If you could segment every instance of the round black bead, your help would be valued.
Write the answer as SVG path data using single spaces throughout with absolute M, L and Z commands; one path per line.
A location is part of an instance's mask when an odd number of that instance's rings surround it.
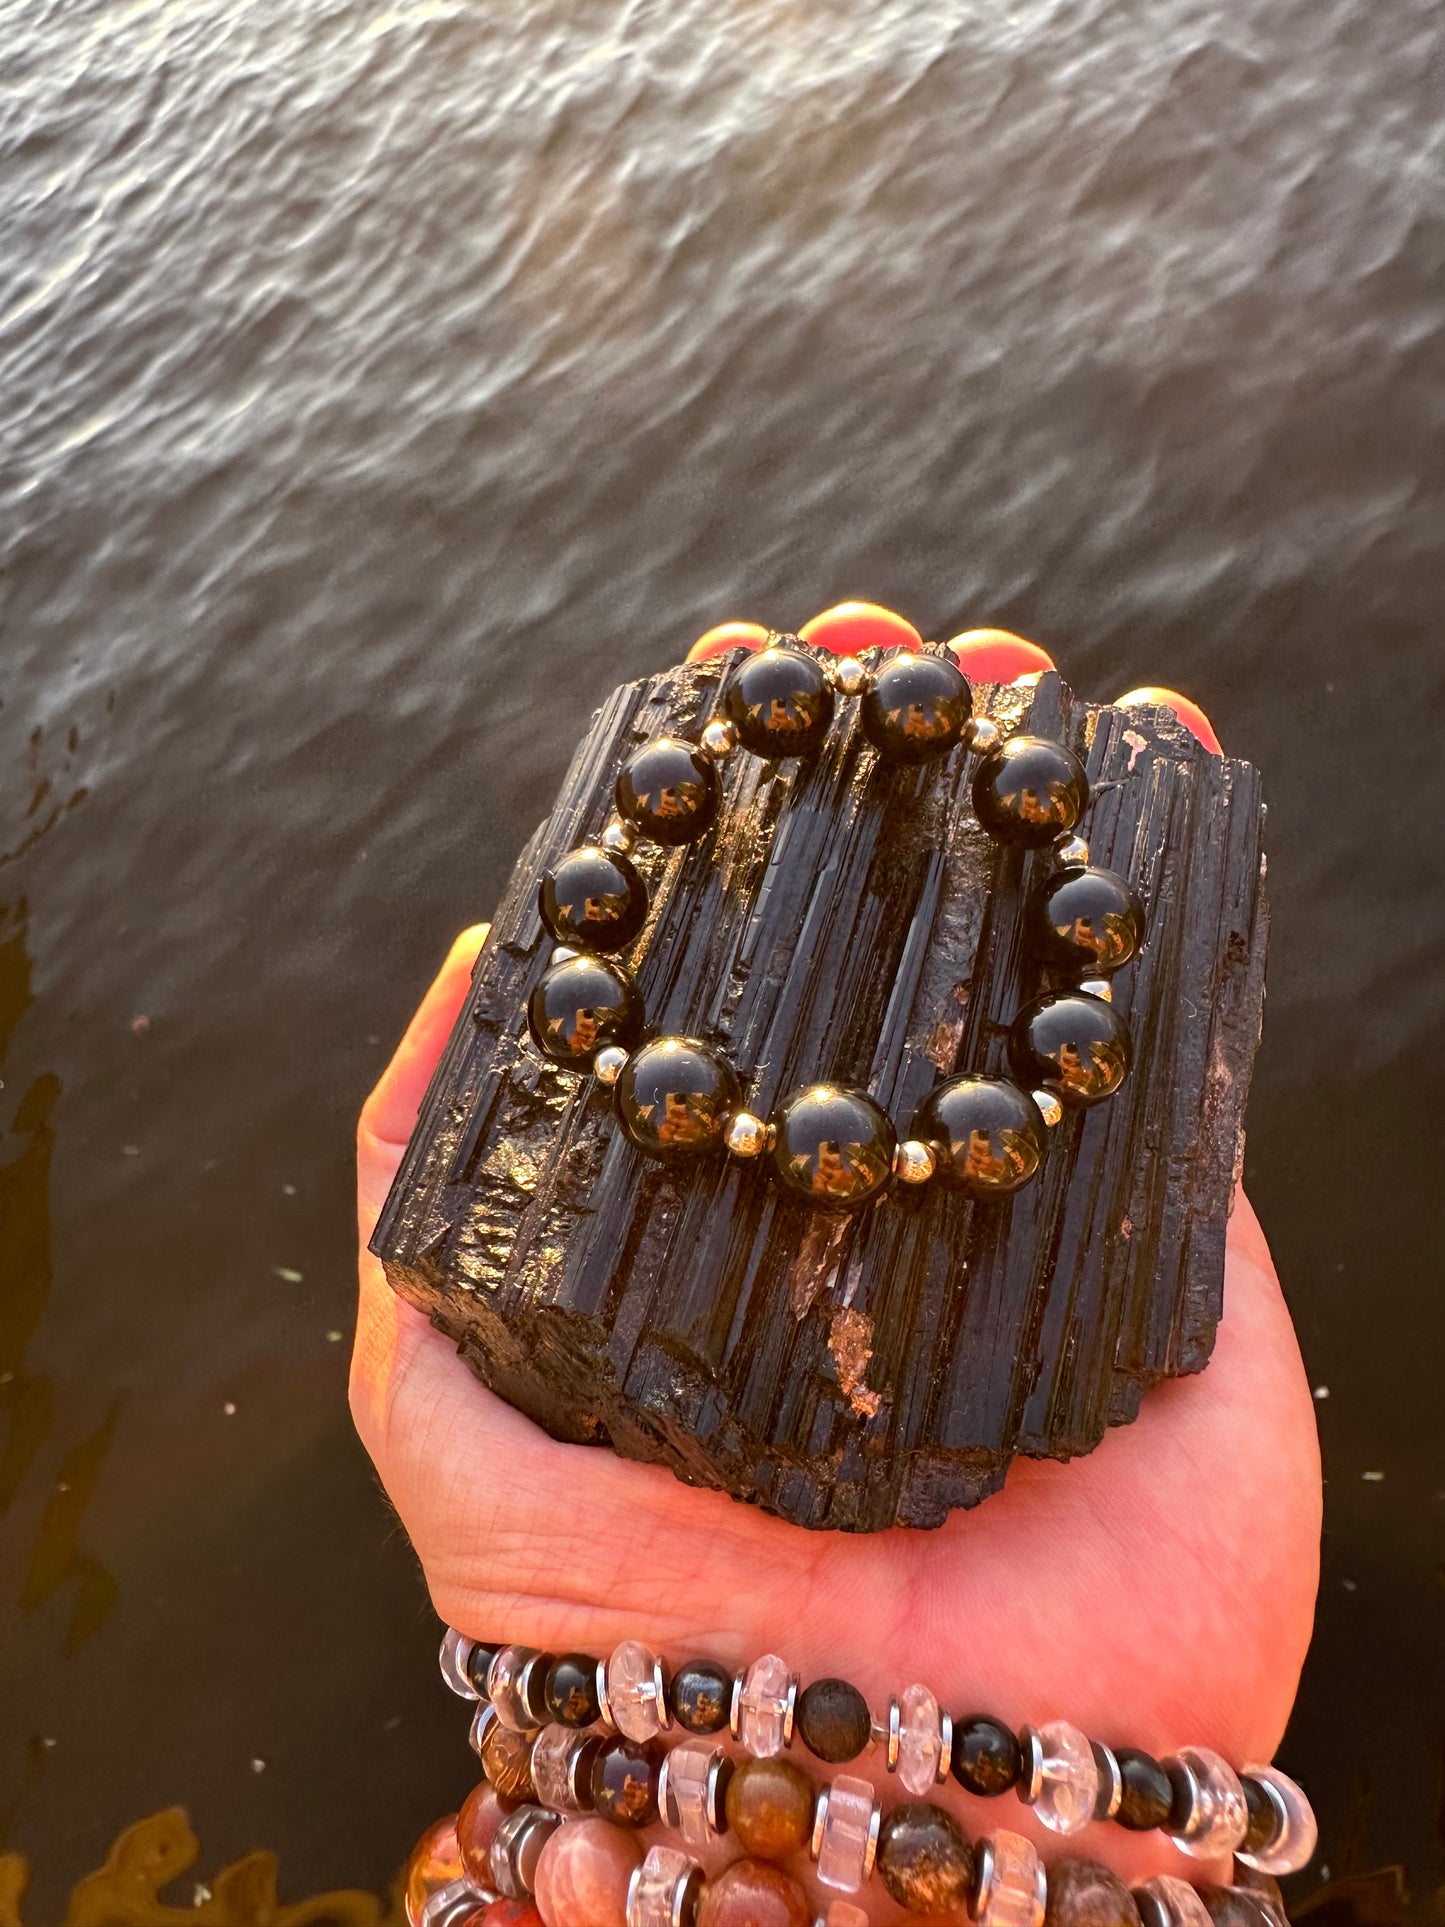
M 1171 1788 L 1171 1803 L 1165 1826 L 1170 1833 L 1182 1833 L 1189 1825 L 1195 1811 L 1198 1790 L 1191 1774 L 1182 1761 L 1172 1760 L 1163 1766 Z
M 987 1716 L 971 1716 L 954 1724 L 951 1764 L 953 1776 L 968 1792 L 987 1797 L 1000 1795 L 1015 1786 L 1022 1772 L 1023 1758 L 1017 1735 L 1001 1722 Z
M 994 839 L 1038 848 L 1075 828 L 1088 802 L 1088 781 L 1082 764 L 1065 746 L 1046 738 L 1018 734 L 1008 738 L 982 759 L 973 779 L 972 793 L 975 810 L 982 828 Z
M 1143 942 L 1144 924 L 1141 902 L 1126 879 L 1110 869 L 1069 865 L 1050 877 L 1036 899 L 1035 932 L 1039 948 L 1054 964 L 1080 971 L 1111 971 L 1131 961 Z
M 550 1059 L 573 1068 L 586 1068 L 598 1050 L 609 1044 L 631 1049 L 642 1034 L 643 1006 L 637 989 L 618 967 L 586 953 L 550 967 L 535 987 L 528 1002 L 528 1022 L 535 1044 Z
M 695 1659 L 687 1662 L 673 1675 L 669 1689 L 669 1703 L 674 1719 L 686 1731 L 701 1735 L 715 1734 L 728 1727 L 734 1675 L 711 1661 Z
M 971 716 L 971 690 L 967 679 L 955 663 L 944 657 L 903 650 L 885 658 L 860 702 L 860 720 L 865 735 L 887 761 L 903 764 L 919 764 L 946 754 L 960 742 Z
M 678 737 L 661 736 L 642 746 L 624 765 L 616 780 L 615 799 L 619 813 L 643 835 L 662 845 L 681 845 L 701 836 L 711 825 L 719 812 L 721 789 L 716 768 L 697 746 Z
M 915 1801 L 897 1806 L 883 1818 L 879 1834 L 876 1867 L 890 1897 L 912 1912 L 944 1917 L 962 1910 L 968 1898 L 974 1870 L 972 1846 L 958 1823 L 949 1812 L 929 1802 Z
M 643 879 L 627 857 L 590 844 L 571 852 L 545 874 L 539 888 L 539 913 L 550 934 L 560 943 L 598 951 L 612 951 L 627 945 L 642 931 L 648 912 L 648 895 Z
M 1168 1777 L 1160 1763 L 1152 1756 L 1138 1749 L 1118 1748 L 1116 1754 L 1122 1785 L 1121 1801 L 1115 1817 L 1119 1825 L 1129 1830 L 1144 1831 L 1161 1827 L 1168 1818 L 1173 1799 L 1173 1791 Z
M 665 1159 L 721 1149 L 729 1118 L 742 1101 L 739 1081 L 729 1064 L 707 1045 L 686 1037 L 663 1037 L 650 1042 L 631 1055 L 615 1083 L 614 1094 L 618 1118 L 627 1137 L 647 1154 Z
M 1278 1917 L 1260 1894 L 1242 1888 L 1211 1883 L 1200 1883 L 1195 1889 L 1214 1927 L 1277 1927 Z
M 493 1660 L 500 1649 L 496 1646 L 478 1643 L 473 1646 L 466 1661 L 466 1673 L 471 1684 L 480 1696 L 487 1698 L 487 1677 Z
M 573 1728 L 584 1728 L 593 1724 L 601 1715 L 597 1689 L 597 1661 L 587 1655 L 567 1654 L 555 1659 L 547 1675 L 545 1693 L 547 1715 L 556 1723 Z
M 795 1724 L 802 1741 L 814 1755 L 824 1762 L 838 1764 L 855 1759 L 868 1746 L 871 1735 L 871 1717 L 868 1705 L 861 1692 L 849 1682 L 838 1678 L 824 1678 L 811 1683 L 798 1697 L 795 1712 Z
M 1032 1085 L 1044 1085 L 1076 1103 L 1089 1106 L 1110 1096 L 1120 1087 L 1130 1065 L 1130 1043 L 1128 1031 L 1109 1003 L 1079 991 L 1048 993 L 1020 1012 L 1011 1032 L 1011 1051 L 1017 1073 Z
M 724 713 L 735 727 L 741 746 L 754 754 L 771 759 L 812 754 L 823 745 L 834 714 L 834 691 L 821 662 L 801 649 L 771 645 L 747 657 L 730 674 L 723 696 Z
M 776 1134 L 772 1155 L 776 1173 L 787 1188 L 819 1207 L 847 1210 L 861 1206 L 878 1194 L 890 1179 L 897 1138 L 887 1115 L 868 1094 L 834 1085 L 818 1084 L 794 1092 L 779 1106 L 771 1121 Z
M 1280 1831 L 1281 1823 L 1280 1814 L 1275 1802 L 1263 1784 L 1253 1777 L 1247 1775 L 1240 1777 L 1247 1807 L 1247 1828 L 1238 1850 L 1255 1856 L 1273 1844 Z
M 980 1198 L 1000 1197 L 1018 1190 L 1036 1174 L 1043 1156 L 1047 1128 L 1033 1098 L 1008 1080 L 962 1075 L 937 1086 L 918 1113 L 911 1134 L 934 1148 L 938 1182 Z
M 629 1827 L 643 1827 L 658 1819 L 657 1784 L 663 1749 L 656 1740 L 638 1743 L 619 1736 L 607 1740 L 598 1751 L 591 1768 L 591 1789 L 597 1813 L 617 1824 Z

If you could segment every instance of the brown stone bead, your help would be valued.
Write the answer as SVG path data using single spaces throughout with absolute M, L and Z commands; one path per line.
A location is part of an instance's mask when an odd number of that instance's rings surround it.
M 456 1836 L 464 1868 L 474 1884 L 490 1886 L 490 1852 L 492 1843 L 503 1820 L 517 1807 L 518 1801 L 502 1797 L 489 1781 L 483 1780 L 474 1789 L 460 1809 L 456 1823 Z
M 1197 1891 L 1215 1927 L 1277 1927 L 1284 1914 L 1276 1916 L 1265 1895 L 1238 1887 L 1206 1883 L 1199 1886 Z
M 1082 1860 L 1064 1860 L 1049 1866 L 1045 1927 L 1140 1927 L 1140 1912 L 1128 1888 L 1111 1872 L 1100 1864 Z
M 945 1915 L 965 1907 L 973 1878 L 973 1853 L 969 1841 L 952 1815 L 930 1802 L 908 1802 L 892 1810 L 881 1823 L 876 1868 L 890 1896 L 911 1912 Z
M 591 1788 L 597 1812 L 613 1824 L 638 1827 L 650 1824 L 658 1818 L 657 1792 L 659 1767 L 664 1749 L 654 1740 L 638 1743 L 619 1736 L 605 1742 L 592 1763 Z
M 515 1732 L 494 1718 L 481 1744 L 480 1759 L 487 1777 L 499 1795 L 515 1804 L 533 1800 L 535 1796 L 530 1767 L 531 1749 L 535 1735 Z
M 426 1902 L 435 1892 L 463 1877 L 464 1869 L 456 1832 L 457 1814 L 450 1814 L 432 1824 L 416 1843 L 408 1860 L 405 1875 L 405 1899 L 408 1919 L 420 1919 Z
M 696 1927 L 810 1927 L 813 1914 L 802 1885 L 777 1867 L 764 1860 L 745 1858 L 730 1865 L 705 1888 L 697 1912 Z
M 746 1759 L 738 1765 L 728 1784 L 725 1805 L 728 1824 L 745 1853 L 778 1860 L 805 1848 L 811 1836 L 815 1795 L 808 1775 L 790 1761 L 779 1757 Z
M 1237 1859 L 1234 1866 L 1234 1882 L 1237 1889 L 1246 1890 L 1260 1897 L 1283 1923 L 1287 1918 L 1281 1889 L 1278 1879 Z

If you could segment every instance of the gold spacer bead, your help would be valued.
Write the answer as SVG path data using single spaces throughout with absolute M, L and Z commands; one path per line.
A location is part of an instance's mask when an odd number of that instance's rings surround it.
M 598 839 L 602 847 L 615 853 L 628 854 L 636 844 L 636 833 L 632 826 L 619 817 L 614 817 L 607 822 Z
M 909 1184 L 924 1184 L 933 1177 L 936 1169 L 936 1157 L 930 1146 L 920 1140 L 904 1140 L 898 1144 L 894 1157 L 894 1174 L 901 1182 Z
M 714 762 L 723 761 L 733 753 L 738 743 L 738 733 L 734 724 L 727 720 L 714 718 L 701 731 L 700 745 L 704 753 Z
M 738 1111 L 728 1123 L 724 1140 L 727 1150 L 738 1158 L 756 1158 L 772 1147 L 772 1129 L 767 1122 L 746 1111 Z
M 872 684 L 872 676 L 867 666 L 854 657 L 840 656 L 829 666 L 830 679 L 839 693 L 848 696 L 862 696 Z
M 1067 834 L 1057 838 L 1052 848 L 1053 862 L 1060 867 L 1084 866 L 1089 862 L 1089 844 L 1079 835 Z
M 1032 1098 L 1039 1110 L 1047 1127 L 1051 1129 L 1056 1128 L 1062 1121 L 1064 1113 L 1063 1105 L 1060 1099 L 1054 1092 L 1044 1089 L 1038 1089 L 1031 1093 Z
M 610 1086 L 615 1084 L 627 1062 L 629 1053 L 620 1047 L 614 1045 L 604 1047 L 595 1056 L 592 1067 L 594 1075 L 600 1083 Z
M 1108 1003 L 1112 1003 L 1112 985 L 1108 979 L 1099 977 L 1085 979 L 1079 982 L 1077 987 L 1080 992 L 1097 998 Z
M 986 754 L 997 747 L 1002 738 L 1002 733 L 996 723 L 986 716 L 974 716 L 965 727 L 964 740 L 969 748 L 980 755 Z

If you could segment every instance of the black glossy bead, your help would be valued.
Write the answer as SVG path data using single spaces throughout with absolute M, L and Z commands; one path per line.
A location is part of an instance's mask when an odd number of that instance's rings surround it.
M 597 1660 L 583 1654 L 565 1654 L 555 1660 L 547 1674 L 545 1693 L 547 1713 L 553 1722 L 572 1728 L 586 1728 L 600 1717 L 600 1705 L 597 1690 Z
M 820 661 L 800 649 L 771 645 L 745 658 L 730 674 L 723 696 L 724 715 L 734 724 L 741 746 L 756 755 L 772 759 L 808 755 L 822 747 L 834 714 L 834 690 Z
M 947 754 L 960 742 L 971 716 L 971 690 L 967 679 L 955 663 L 943 657 L 902 650 L 885 658 L 860 702 L 860 720 L 864 733 L 887 761 L 903 764 L 919 764 Z
M 518 1696 L 522 1708 L 537 1728 L 547 1725 L 551 1717 L 546 1694 L 548 1680 L 556 1655 L 541 1651 L 527 1669 Z
M 656 1740 L 638 1743 L 617 1735 L 603 1743 L 592 1764 L 591 1789 L 597 1812 L 617 1825 L 640 1827 L 650 1824 L 658 1818 L 657 1787 L 663 1749 Z
M 633 983 L 618 967 L 592 955 L 583 954 L 550 967 L 535 987 L 528 1002 L 528 1022 L 535 1044 L 550 1059 L 573 1068 L 586 1068 L 598 1050 L 609 1044 L 630 1049 L 641 1037 L 644 1007 Z
M 1255 1856 L 1271 1846 L 1280 1832 L 1281 1825 L 1280 1812 L 1263 1783 L 1246 1774 L 1240 1778 L 1247 1809 L 1247 1828 L 1238 1850 Z
M 1044 1085 L 1077 1104 L 1090 1105 L 1111 1096 L 1122 1083 L 1130 1063 L 1130 1042 L 1127 1029 L 1108 1002 L 1078 991 L 1048 993 L 1018 1014 L 1010 1038 L 1015 1071 L 1032 1086 Z
M 647 1154 L 667 1160 L 721 1149 L 729 1118 L 741 1103 L 741 1086 L 730 1065 L 711 1047 L 687 1037 L 664 1037 L 649 1042 L 630 1056 L 613 1087 L 617 1114 L 626 1136 Z
M 849 1682 L 838 1678 L 824 1678 L 811 1683 L 798 1697 L 795 1712 L 795 1724 L 799 1735 L 811 1753 L 824 1762 L 838 1764 L 853 1760 L 868 1747 L 871 1735 L 871 1717 L 868 1705 L 861 1692 Z
M 776 1173 L 787 1188 L 819 1207 L 844 1210 L 859 1207 L 878 1194 L 890 1179 L 897 1138 L 887 1114 L 865 1093 L 835 1085 L 817 1084 L 792 1093 L 777 1109 L 771 1121 L 776 1133 L 772 1156 Z
M 1051 876 L 1037 896 L 1034 912 L 1034 934 L 1041 952 L 1055 964 L 1085 973 L 1115 970 L 1135 957 L 1143 941 L 1144 916 L 1138 897 L 1126 879 L 1110 869 L 1069 865 Z
M 962 1910 L 967 1901 L 974 1871 L 972 1846 L 957 1821 L 944 1809 L 928 1802 L 915 1801 L 897 1806 L 883 1818 L 879 1834 L 876 1865 L 884 1886 L 892 1898 L 911 1912 L 947 1917 Z
M 473 1646 L 467 1658 L 466 1667 L 467 1676 L 472 1686 L 483 1698 L 487 1698 L 487 1676 L 492 1662 L 499 1650 L 497 1646 L 478 1643 Z
M 1000 1197 L 1017 1191 L 1036 1174 L 1043 1156 L 1047 1128 L 1034 1100 L 1016 1085 L 1004 1079 L 960 1075 L 937 1087 L 921 1107 L 911 1134 L 934 1148 L 937 1178 L 940 1183 L 979 1198 Z
M 674 1719 L 686 1731 L 701 1735 L 712 1735 L 728 1727 L 734 1678 L 732 1673 L 711 1661 L 695 1659 L 685 1663 L 672 1677 L 669 1689 L 669 1703 Z
M 982 759 L 973 779 L 972 797 L 980 825 L 996 840 L 1039 848 L 1075 828 L 1088 802 L 1088 782 L 1082 764 L 1065 746 L 1046 738 L 1017 734 L 1006 739 Z
M 571 852 L 544 876 L 539 887 L 539 913 L 550 934 L 560 943 L 598 951 L 614 951 L 630 943 L 641 931 L 648 915 L 648 895 L 643 879 L 627 857 L 590 844 Z
M 1224 1886 L 1214 1883 L 1200 1883 L 1195 1889 L 1214 1927 L 1278 1927 L 1278 1919 L 1260 1894 L 1234 1886 Z
M 1001 1795 L 1015 1786 L 1024 1767 L 1018 1736 L 1001 1722 L 987 1716 L 971 1716 L 954 1723 L 951 1764 L 953 1776 L 968 1792 L 987 1797 Z
M 1143 1831 L 1162 1827 L 1168 1818 L 1173 1799 L 1173 1792 L 1168 1776 L 1157 1759 L 1138 1749 L 1118 1748 L 1116 1754 L 1122 1785 L 1121 1801 L 1115 1817 L 1119 1825 L 1129 1830 Z
M 642 746 L 624 765 L 616 781 L 615 798 L 619 813 L 644 836 L 662 845 L 681 845 L 701 836 L 716 819 L 722 790 L 716 768 L 697 746 L 677 737 L 661 736 Z

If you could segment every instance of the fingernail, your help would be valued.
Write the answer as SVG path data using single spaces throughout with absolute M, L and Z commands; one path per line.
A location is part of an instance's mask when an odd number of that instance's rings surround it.
M 730 621 L 715 625 L 696 640 L 687 653 L 686 662 L 701 662 L 739 647 L 755 649 L 765 641 L 769 633 L 765 626 L 745 621 Z
M 812 618 L 796 632 L 802 640 L 841 656 L 853 656 L 871 647 L 918 647 L 922 639 L 916 628 L 895 612 L 871 603 L 852 601 L 838 604 Z
M 1036 676 L 1056 667 L 1052 658 L 1042 647 L 1011 632 L 990 628 L 969 630 L 949 639 L 948 645 L 971 680 L 982 682 L 1012 683 L 1026 676 Z
M 1158 706 L 1170 709 L 1181 723 L 1212 753 L 1222 754 L 1222 746 L 1208 717 L 1196 703 L 1175 691 L 1159 686 L 1145 686 L 1131 691 L 1115 699 L 1115 706 L 1122 708 Z

